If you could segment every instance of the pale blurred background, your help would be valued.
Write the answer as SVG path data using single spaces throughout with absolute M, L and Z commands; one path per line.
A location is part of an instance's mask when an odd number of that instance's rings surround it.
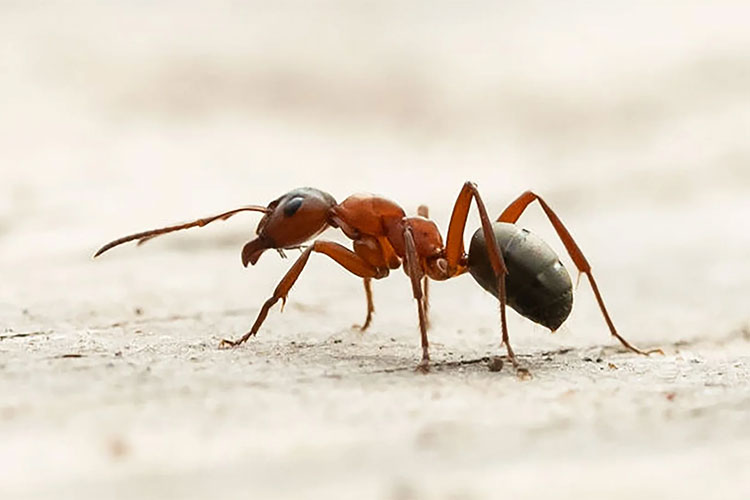
M 128 232 L 212 213 L 246 203 L 265 203 L 295 186 L 314 185 L 341 199 L 352 192 L 369 191 L 389 196 L 409 210 L 427 202 L 443 230 L 460 185 L 468 178 L 479 183 L 491 211 L 497 213 L 520 192 L 530 187 L 545 195 L 567 222 L 602 277 L 627 289 L 625 310 L 679 296 L 678 309 L 658 308 L 627 327 L 673 321 L 686 334 L 703 334 L 704 318 L 728 328 L 747 316 L 726 298 L 744 294 L 750 281 L 747 221 L 750 210 L 750 5 L 745 2 L 608 2 L 604 3 L 482 2 L 5 2 L 0 13 L 0 90 L 4 99 L 0 119 L 0 254 L 4 266 L 31 257 L 43 262 L 83 259 L 103 241 Z M 233 220 L 230 228 L 189 238 L 209 246 L 232 232 L 246 234 L 255 223 Z M 553 242 L 554 238 L 536 209 L 523 221 Z M 0 297 L 5 303 L 27 290 L 5 282 Z M 222 240 L 233 247 L 242 240 Z
M 747 294 L 750 288 L 750 2 L 322 1 L 0 2 L 0 326 L 5 332 L 55 331 L 61 349 L 90 348 L 92 335 L 101 337 L 103 353 L 112 332 L 97 328 L 133 316 L 139 307 L 148 318 L 193 313 L 215 314 L 209 322 L 163 327 L 173 333 L 177 351 L 186 336 L 205 340 L 214 368 L 220 370 L 224 354 L 213 353 L 219 337 L 239 335 L 290 263 L 265 254 L 258 267 L 245 271 L 239 265 L 239 249 L 256 225 L 252 215 L 148 244 L 143 249 L 117 249 L 99 263 L 89 260 L 96 247 L 117 236 L 254 203 L 264 203 L 297 186 L 320 187 L 341 200 L 353 192 L 372 191 L 399 201 L 411 213 L 423 202 L 444 231 L 453 202 L 464 180 L 477 181 L 491 212 L 497 214 L 523 189 L 541 192 L 564 220 L 591 261 L 611 311 L 623 334 L 643 346 L 726 337 L 748 326 Z M 115 411 L 109 428 L 94 410 L 87 418 L 61 400 L 51 406 L 42 396 L 75 391 L 79 381 L 63 388 L 39 382 L 34 372 L 53 379 L 72 365 L 49 365 L 50 344 L 22 339 L 0 341 L 0 408 L 5 400 L 4 461 L 13 493 L 48 491 L 65 484 L 74 493 L 96 456 L 76 467 L 63 448 L 46 451 L 57 435 L 68 436 L 68 444 L 99 442 L 98 423 L 104 436 L 128 426 Z M 312 260 L 290 301 L 302 304 L 281 317 L 276 310 L 267 323 L 267 349 L 290 341 L 324 341 L 362 318 L 361 283 L 322 259 Z M 435 358 L 452 359 L 448 352 L 481 355 L 497 347 L 495 302 L 467 278 L 435 286 Z M 610 343 L 586 285 L 562 334 L 551 336 L 515 316 L 511 318 L 517 352 L 531 353 L 567 345 L 583 347 Z M 414 308 L 403 275 L 374 285 L 378 310 L 374 336 L 395 337 L 404 348 L 383 364 L 409 365 L 418 355 Z M 118 476 L 125 484 L 174 458 L 167 451 L 196 428 L 181 419 L 181 430 L 152 447 Z M 425 497 L 418 483 L 383 481 L 369 490 L 375 499 Z M 48 466 L 50 490 L 26 490 L 32 474 L 15 452 L 34 460 L 54 456 Z M 535 206 L 521 221 L 563 251 Z M 214 445 L 218 462 L 244 456 L 231 439 L 205 438 Z M 265 450 L 284 464 L 310 465 L 296 455 L 284 455 L 270 437 Z M 392 468 L 409 470 L 410 454 L 385 455 Z M 174 474 L 183 479 L 201 466 L 200 453 Z M 358 355 L 377 358 L 377 344 L 356 343 Z M 456 498 L 484 497 L 488 490 L 453 489 Z M 100 405 L 99 392 L 83 396 L 84 409 Z M 368 448 L 346 448 L 332 463 Z M 616 434 L 613 446 L 630 441 L 630 434 Z M 158 344 L 154 339 L 136 340 L 141 349 Z M 376 477 L 363 465 L 358 477 Z M 83 379 L 99 379 L 95 366 Z M 241 311 L 232 317 L 222 318 L 221 311 Z M 303 410 L 289 402 L 290 415 Z M 133 342 L 132 330 L 121 341 Z

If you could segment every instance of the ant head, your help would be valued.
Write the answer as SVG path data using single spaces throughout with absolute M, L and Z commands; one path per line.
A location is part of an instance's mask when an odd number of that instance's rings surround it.
M 329 194 L 317 189 L 307 187 L 293 190 L 276 199 L 268 205 L 266 214 L 261 220 L 256 230 L 258 237 L 246 244 L 242 251 L 242 261 L 245 268 L 249 263 L 254 265 L 265 250 L 270 249 L 281 249 L 299 246 L 324 231 L 329 225 L 329 212 L 336 204 L 336 200 Z

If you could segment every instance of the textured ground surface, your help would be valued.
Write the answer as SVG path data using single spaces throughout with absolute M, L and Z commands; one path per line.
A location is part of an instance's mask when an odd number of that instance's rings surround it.
M 163 3 L 156 7 L 79 2 L 59 7 L 7 2 L 0 6 L 0 388 L 0 498 L 365 498 L 403 500 L 421 498 L 747 498 L 750 493 L 750 233 L 746 229 L 750 210 L 750 38 L 746 5 L 638 6 L 611 1 L 592 10 L 548 3 L 506 2 L 501 11 L 482 1 L 458 8 L 451 4 L 380 2 L 362 8 L 331 1 L 311 10 L 301 3 Z M 419 356 L 416 310 L 401 272 L 375 285 L 376 318 L 365 335 L 352 326 L 365 318 L 362 284 L 322 257 L 313 257 L 282 314 L 274 309 L 257 339 L 237 350 L 217 350 L 220 338 L 241 335 L 290 263 L 268 253 L 254 269 L 242 269 L 238 253 L 258 219 L 254 214 L 90 260 L 97 247 L 115 236 L 252 203 L 264 203 L 299 184 L 322 187 L 338 198 L 363 190 L 386 194 L 412 212 L 426 202 L 443 231 L 459 187 L 467 178 L 478 182 L 491 212 L 498 213 L 519 192 L 533 186 L 560 212 L 591 262 L 620 331 L 637 345 L 663 347 L 667 355 L 645 358 L 622 352 L 609 337 L 585 282 L 580 285 L 572 317 L 555 336 L 511 313 L 511 339 L 534 378 L 521 382 L 508 368 L 493 374 L 480 359 L 498 352 L 497 305 L 468 276 L 433 286 L 432 375 L 412 373 Z M 536 208 L 521 220 L 562 251 Z

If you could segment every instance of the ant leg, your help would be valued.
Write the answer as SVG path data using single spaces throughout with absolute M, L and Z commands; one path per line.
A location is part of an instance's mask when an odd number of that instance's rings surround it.
M 366 319 L 364 323 L 360 328 L 361 331 L 365 331 L 369 326 L 371 324 L 372 316 L 374 312 L 374 306 L 372 294 L 371 283 L 371 278 L 367 277 L 363 279 L 366 296 L 367 302 L 367 312 Z
M 424 306 L 426 327 L 429 329 L 430 327 L 429 312 L 430 307 L 429 296 L 429 278 L 425 275 L 422 280 L 422 285 L 424 298 L 423 299 Z M 429 210 L 428 206 L 424 205 L 420 205 L 417 210 L 418 215 L 425 218 L 429 218 Z
M 532 191 L 527 191 L 522 194 L 506 208 L 497 220 L 499 222 L 515 223 L 531 202 L 537 200 L 553 226 L 558 236 L 563 243 L 568 253 L 579 271 L 587 276 L 602 314 L 612 335 L 618 339 L 625 348 L 642 355 L 648 355 L 652 353 L 664 354 L 661 349 L 642 350 L 635 347 L 619 335 L 607 310 L 591 270 L 591 266 L 567 229 L 556 214 L 543 199 Z
M 429 298 L 429 278 L 425 275 L 422 280 L 423 298 L 423 303 L 425 319 L 425 325 L 428 330 L 431 325 L 429 314 L 430 305 Z
M 422 358 L 415 370 L 425 373 L 429 372 L 429 344 L 427 334 L 427 327 L 426 314 L 424 304 L 424 298 L 420 280 L 424 274 L 420 265 L 415 242 L 411 226 L 407 223 L 404 224 L 405 256 L 404 267 L 410 279 L 412 286 L 413 295 L 417 302 L 418 313 L 422 348 Z
M 363 278 L 378 278 L 383 276 L 382 271 L 373 267 L 352 251 L 337 243 L 323 240 L 317 240 L 301 254 L 274 290 L 273 294 L 263 305 L 250 331 L 238 340 L 221 340 L 220 347 L 231 347 L 239 345 L 246 341 L 252 336 L 256 335 L 272 306 L 280 299 L 282 300 L 282 309 L 289 291 L 295 283 L 305 266 L 312 251 L 327 255 L 350 272 Z
M 506 347 L 509 359 L 520 377 L 528 377 L 529 371 L 520 367 L 509 341 L 506 317 L 506 280 L 507 268 L 502 254 L 497 243 L 487 211 L 475 184 L 467 181 L 462 188 L 455 203 L 446 239 L 445 253 L 447 262 L 448 272 L 452 277 L 467 271 L 463 238 L 464 232 L 472 197 L 475 202 L 479 213 L 483 234 L 487 243 L 489 259 L 498 281 L 498 293 L 500 304 L 500 311 L 502 338 L 502 342 Z

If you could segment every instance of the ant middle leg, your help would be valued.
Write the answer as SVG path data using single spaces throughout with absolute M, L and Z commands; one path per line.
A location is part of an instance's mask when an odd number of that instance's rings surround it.
M 301 254 L 274 290 L 273 294 L 263 305 L 252 327 L 247 333 L 237 340 L 229 340 L 225 339 L 221 341 L 220 347 L 234 347 L 246 342 L 250 337 L 256 335 L 267 316 L 270 309 L 278 300 L 282 300 L 282 307 L 285 302 L 289 292 L 304 268 L 312 252 L 322 253 L 328 256 L 350 272 L 362 278 L 379 278 L 384 276 L 382 270 L 373 267 L 355 253 L 338 243 L 322 240 L 317 240 Z
M 366 276 L 363 280 L 367 303 L 367 310 L 365 322 L 359 327 L 360 331 L 364 331 L 368 328 L 371 323 L 374 310 L 374 305 L 372 293 L 371 282 L 372 278 Z
M 374 269 L 376 269 L 381 273 L 374 278 L 381 278 L 389 274 L 389 270 L 393 267 L 389 261 L 387 250 L 393 253 L 392 249 L 384 249 L 382 244 L 376 237 L 365 235 L 361 235 L 353 241 L 353 246 L 354 252 L 362 262 Z M 360 331 L 365 331 L 371 323 L 374 311 L 375 311 L 373 299 L 371 280 L 371 276 L 365 276 L 363 282 L 366 297 L 367 307 L 366 317 L 364 323 L 359 327 Z M 400 266 L 400 260 L 396 263 Z

